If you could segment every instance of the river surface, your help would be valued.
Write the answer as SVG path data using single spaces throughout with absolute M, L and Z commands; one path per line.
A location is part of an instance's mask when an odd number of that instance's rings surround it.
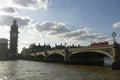
M 91 66 L 75 65 L 71 65 L 59 63 L 48 63 L 37 61 L 29 61 L 21 60 L 18 60 L 14 61 L 0 61 L 0 80 L 120 80 L 120 70 L 111 70 L 111 68 L 109 67 Z

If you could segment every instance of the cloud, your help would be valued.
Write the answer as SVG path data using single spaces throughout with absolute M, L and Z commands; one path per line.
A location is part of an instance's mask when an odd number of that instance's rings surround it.
M 116 22 L 118 23 L 114 23 L 113 26 L 115 28 L 120 28 L 120 22 Z
M 0 27 L 0 38 L 7 38 L 8 39 L 9 38 L 9 34 L 10 28 L 6 27 Z
M 68 32 L 63 35 L 65 38 L 77 37 L 84 34 L 88 33 L 90 30 L 89 28 L 82 28 L 84 29 L 73 30 L 75 31 Z
M 62 36 L 67 39 L 78 41 L 85 41 L 89 40 L 94 41 L 107 41 L 108 37 L 105 36 L 99 33 L 90 33 L 93 31 L 89 28 L 84 28 L 76 30 L 69 32 L 68 32 L 63 35 Z
M 47 0 L 10 0 L 10 3 L 9 4 L 14 7 L 19 8 L 32 9 L 36 9 L 40 8 L 41 9 L 45 9 L 46 10 L 49 4 L 48 5 L 49 1 Z
M 0 8 L 0 14 L 11 14 L 16 13 L 16 10 L 14 8 L 10 7 L 4 7 Z
M 40 32 L 47 32 L 51 35 L 55 35 L 65 33 L 70 31 L 70 29 L 64 24 L 66 23 L 62 23 L 50 22 L 44 22 L 40 24 L 36 24 L 36 29 Z
M 18 13 L 18 9 L 26 9 L 33 10 L 38 9 L 42 9 L 46 10 L 47 9 L 49 5 L 51 5 L 52 2 L 49 0 L 6 0 L 5 3 L 5 5 L 4 6 L 0 5 L 1 6 L 0 9 L 0 14 L 13 14 Z
M 46 35 L 58 37 L 59 39 L 59 37 L 69 40 L 67 39 L 71 40 L 80 41 L 85 41 L 89 40 L 94 41 L 107 41 L 108 37 L 105 36 L 99 33 L 90 33 L 93 31 L 89 28 L 84 28 L 75 30 L 71 30 L 68 26 L 67 27 L 65 23 L 50 22 L 44 22 L 40 24 L 36 24 L 35 29 L 36 27 L 36 29 L 39 33 L 44 32 L 49 33 L 47 34 Z
M 95 41 L 102 40 L 106 40 L 107 38 L 107 37 L 99 33 L 92 33 L 88 34 L 84 34 L 78 37 L 77 39 L 80 40 L 91 40 Z
M 63 23 L 56 23 L 55 26 L 54 25 L 51 29 L 51 33 L 49 34 L 54 35 L 63 33 L 70 32 L 70 29 Z
M 7 15 L 0 15 L 0 24 L 1 28 L 3 26 L 11 26 L 13 22 L 14 19 L 18 20 L 17 21 L 18 26 L 21 28 L 25 27 L 23 26 L 28 26 L 31 22 L 32 24 L 32 19 L 31 19 L 28 17 L 17 16 Z
M 18 20 L 17 21 L 17 23 L 20 29 L 23 30 L 22 32 L 29 36 L 34 37 L 34 40 L 36 40 L 35 38 L 39 37 L 43 38 L 41 37 L 47 37 L 48 39 L 48 35 L 51 40 L 51 37 L 64 39 L 65 40 L 70 40 L 70 42 L 75 41 L 105 41 L 109 39 L 109 38 L 99 33 L 93 33 L 92 29 L 88 28 L 84 28 L 75 30 L 70 29 L 65 23 L 58 22 L 54 22 L 50 21 L 52 22 L 48 21 L 50 22 L 46 21 L 41 23 L 40 24 L 36 22 L 36 23 L 31 19 L 28 17 L 17 16 L 7 15 L 0 15 L 1 19 L 0 20 L 0 27 L 5 26 L 9 26 L 9 28 L 12 24 L 14 19 Z M 42 33 L 44 34 L 43 36 Z M 43 33 L 48 33 L 46 34 Z

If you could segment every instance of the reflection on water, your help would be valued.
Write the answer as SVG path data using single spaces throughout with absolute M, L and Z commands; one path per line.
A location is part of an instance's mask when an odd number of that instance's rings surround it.
M 104 57 L 104 66 L 111 66 L 112 64 L 112 60 L 108 57 Z
M 13 79 L 14 79 L 14 78 L 16 75 L 16 62 L 14 61 L 0 61 L 0 80 L 9 80 L 10 78 Z
M 90 66 L 73 65 L 62 64 L 58 63 L 47 63 L 41 62 L 29 61 L 19 60 L 17 61 L 0 61 L 0 80 L 120 80 L 120 71 L 116 71 L 112 70 L 111 69 L 110 67 L 106 67 Z

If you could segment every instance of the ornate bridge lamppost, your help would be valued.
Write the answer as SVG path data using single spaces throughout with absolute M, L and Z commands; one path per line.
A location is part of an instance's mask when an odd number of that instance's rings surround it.
M 44 47 L 45 55 L 47 55 L 47 47 L 45 43 L 44 42 Z
M 114 46 L 116 42 L 115 39 L 115 38 L 117 34 L 114 32 L 112 33 L 113 41 Z
M 65 43 L 65 60 L 66 62 L 69 54 L 69 46 L 68 48 L 66 41 Z
M 47 57 L 48 55 L 47 51 L 47 47 L 45 43 L 44 44 L 44 50 L 45 54 L 44 61 L 47 61 Z

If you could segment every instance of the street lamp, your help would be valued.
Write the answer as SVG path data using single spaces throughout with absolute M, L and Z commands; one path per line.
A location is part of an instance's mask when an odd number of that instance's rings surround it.
M 114 32 L 112 33 L 113 41 L 114 46 L 115 44 L 115 38 L 117 34 Z

